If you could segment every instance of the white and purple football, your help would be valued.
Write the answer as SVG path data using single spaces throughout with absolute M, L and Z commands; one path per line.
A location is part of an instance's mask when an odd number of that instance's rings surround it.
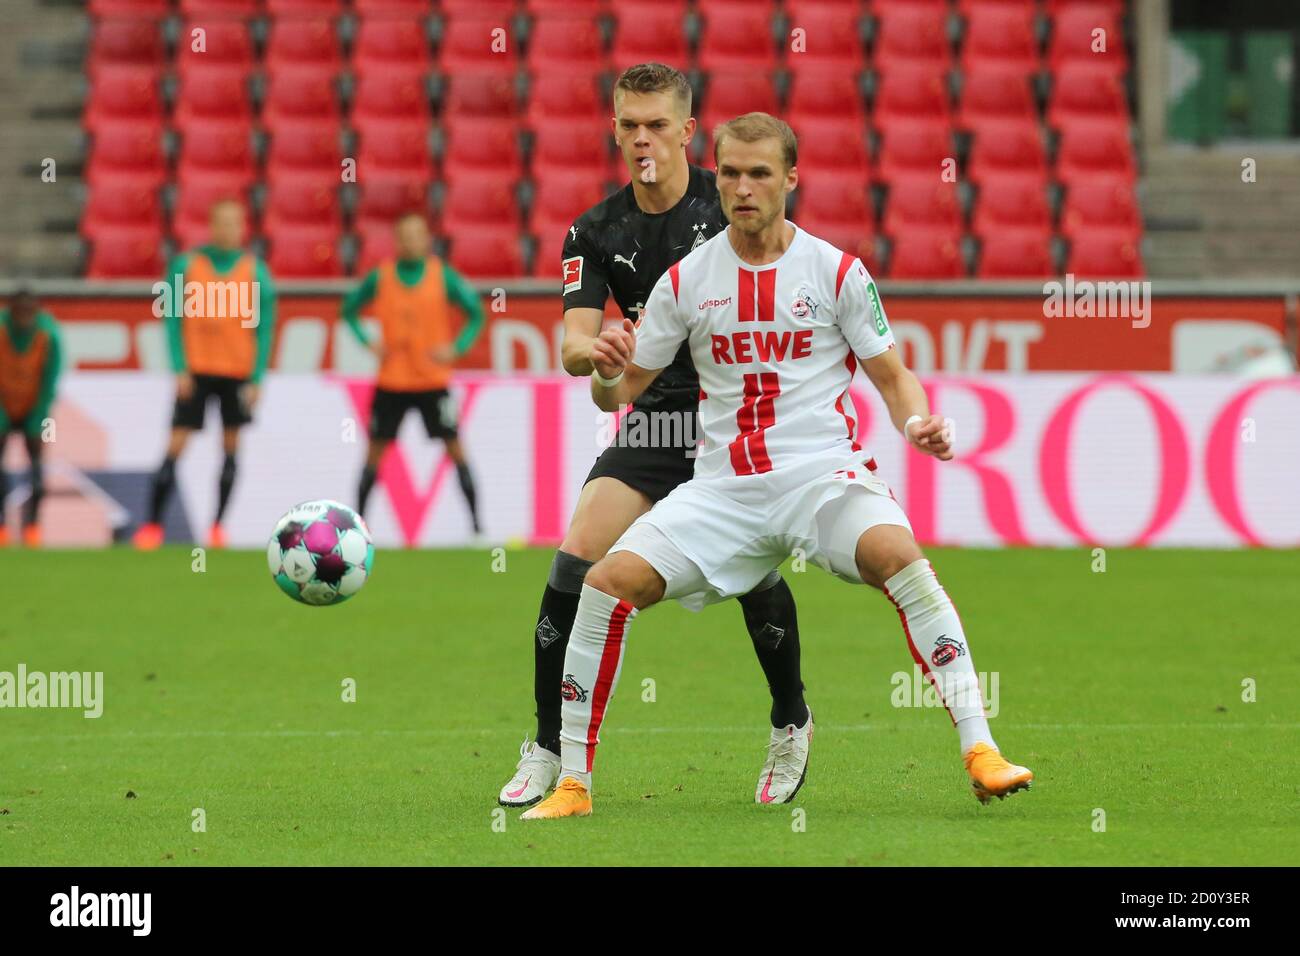
M 339 604 L 356 594 L 370 577 L 374 556 L 374 549 L 369 529 L 359 514 L 345 505 L 331 500 L 317 500 L 296 505 L 279 520 L 268 544 L 267 554 L 270 571 L 279 588 L 294 600 L 314 606 Z

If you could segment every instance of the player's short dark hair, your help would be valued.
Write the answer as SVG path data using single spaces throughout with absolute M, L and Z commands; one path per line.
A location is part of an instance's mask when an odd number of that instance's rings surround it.
M 751 143 L 770 138 L 778 139 L 781 145 L 783 158 L 787 171 L 797 164 L 797 139 L 791 127 L 784 121 L 767 113 L 761 112 L 751 112 L 734 118 L 716 126 L 713 132 L 715 164 L 717 162 L 719 147 L 725 137 L 731 137 L 746 143 Z
M 689 82 L 681 72 L 670 66 L 656 62 L 648 62 L 629 67 L 619 76 L 614 85 L 614 94 L 616 98 L 620 90 L 639 94 L 656 93 L 671 93 L 682 111 L 683 116 L 690 117 L 692 105 L 692 92 Z

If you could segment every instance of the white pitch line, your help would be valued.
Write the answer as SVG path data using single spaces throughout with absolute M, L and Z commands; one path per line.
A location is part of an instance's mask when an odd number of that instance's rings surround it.
M 518 736 L 517 732 L 504 729 L 473 728 L 460 730 L 444 728 L 426 729 L 326 730 L 167 731 L 16 735 L 7 739 L 16 741 L 63 740 L 237 738 L 260 739 L 324 737 L 335 738 L 377 736 L 458 737 L 506 735 Z M 1165 729 L 1182 730 L 1300 730 L 1300 723 L 1144 723 L 1110 724 L 1054 723 L 1001 724 L 994 719 L 993 727 L 1000 730 L 1035 731 L 1124 732 Z M 742 727 L 645 727 L 605 728 L 606 736 L 649 734 L 717 734 L 750 735 L 766 729 L 757 725 Z M 835 731 L 856 733 L 921 729 L 873 724 L 840 725 L 818 724 L 821 732 Z

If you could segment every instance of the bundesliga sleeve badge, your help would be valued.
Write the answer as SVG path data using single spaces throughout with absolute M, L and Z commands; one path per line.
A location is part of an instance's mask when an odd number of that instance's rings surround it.
M 563 284 L 563 294 L 581 290 L 582 283 L 583 256 L 576 256 L 562 260 Z

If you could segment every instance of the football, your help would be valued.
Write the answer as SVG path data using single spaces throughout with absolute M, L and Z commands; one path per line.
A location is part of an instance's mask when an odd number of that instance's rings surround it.
M 314 606 L 338 605 L 356 594 L 369 578 L 373 568 L 374 549 L 370 533 L 361 516 L 346 505 L 331 500 L 318 500 L 297 504 L 279 520 L 267 545 L 268 565 L 275 582 L 285 594 L 297 601 Z

